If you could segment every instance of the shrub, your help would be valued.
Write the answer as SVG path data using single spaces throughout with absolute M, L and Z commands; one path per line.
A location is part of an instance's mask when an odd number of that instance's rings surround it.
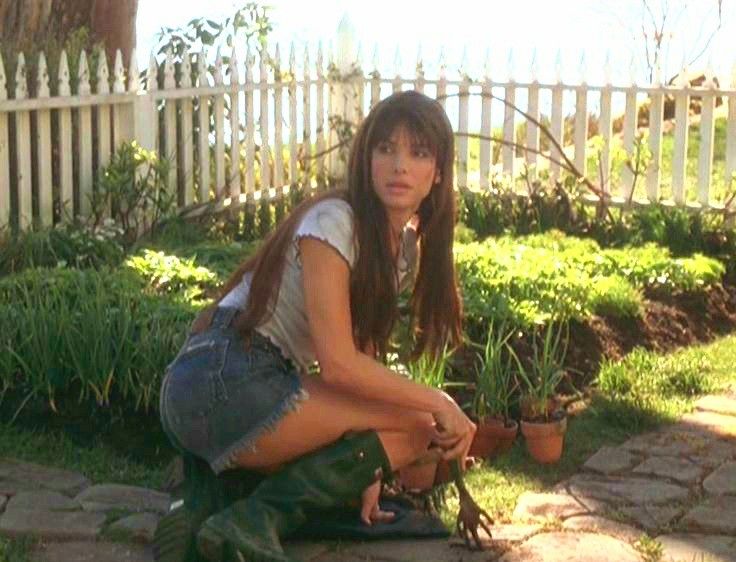
M 0 276 L 19 272 L 27 268 L 63 266 L 81 268 L 98 268 L 104 266 L 115 266 L 123 262 L 124 250 L 120 240 L 121 230 L 108 221 L 97 228 L 91 228 L 80 225 L 70 224 L 34 231 L 25 231 L 14 235 L 8 234 L 4 239 L 0 239 Z
M 133 256 L 126 260 L 125 265 L 137 273 L 145 281 L 149 288 L 160 294 L 179 294 L 187 301 L 196 301 L 205 298 L 205 291 L 213 289 L 217 286 L 217 276 L 207 268 L 196 265 L 194 259 L 183 259 L 176 256 L 145 249 L 140 254 Z
M 144 281 L 127 271 L 91 270 L 29 269 L 20 274 L 0 280 L 0 357 L 0 378 L 5 395 L 13 397 L 22 408 L 28 400 L 46 400 L 56 412 L 76 403 L 91 404 L 104 408 L 113 402 L 131 410 L 148 410 L 155 405 L 161 378 L 167 364 L 174 356 L 196 311 L 195 307 L 169 299 L 146 294 Z

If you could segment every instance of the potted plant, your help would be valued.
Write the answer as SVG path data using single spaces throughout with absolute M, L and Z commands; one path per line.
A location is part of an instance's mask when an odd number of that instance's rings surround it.
M 509 417 L 509 407 L 511 399 L 518 386 L 518 381 L 514 374 L 513 364 L 514 352 L 508 342 L 513 334 L 513 330 L 506 330 L 503 323 L 497 331 L 492 323 L 489 329 L 485 344 L 477 355 L 478 362 L 475 371 L 475 390 L 472 401 L 471 410 L 477 421 L 477 431 L 469 452 L 471 456 L 489 458 L 505 452 L 513 445 L 518 429 L 518 423 Z
M 567 337 L 563 336 L 564 328 L 561 323 L 558 328 L 551 321 L 545 332 L 541 345 L 536 334 L 532 341 L 532 353 L 527 366 L 515 356 L 517 371 L 522 383 L 521 408 L 521 431 L 525 438 L 527 450 L 534 459 L 541 463 L 553 463 L 558 461 L 562 452 L 564 437 L 567 426 L 567 421 L 564 410 L 558 407 L 556 399 L 556 389 L 566 374 L 562 366 L 567 349 Z
M 399 366 L 397 370 L 405 372 L 413 381 L 441 390 L 445 388 L 446 373 L 453 351 L 446 346 L 437 356 L 427 353 L 423 354 L 415 360 Z M 421 489 L 425 483 L 430 482 L 437 484 L 450 481 L 450 474 L 448 464 L 443 460 L 429 460 L 413 466 L 411 470 L 402 471 L 401 476 L 402 484 L 409 489 Z

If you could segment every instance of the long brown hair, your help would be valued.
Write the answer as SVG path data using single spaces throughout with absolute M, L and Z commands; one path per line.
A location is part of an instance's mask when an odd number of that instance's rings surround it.
M 441 180 L 434 184 L 418 209 L 419 266 L 411 299 L 411 319 L 415 337 L 414 356 L 427 351 L 436 355 L 446 344 L 455 345 L 461 341 L 461 303 L 458 292 L 452 251 L 456 206 L 453 183 L 454 135 L 446 113 L 438 102 L 415 91 L 395 93 L 377 104 L 360 125 L 353 142 L 348 166 L 347 189 L 325 193 L 302 203 L 268 237 L 255 255 L 243 263 L 225 284 L 220 300 L 239 283 L 247 272 L 253 273 L 248 302 L 244 311 L 235 321 L 235 327 L 244 336 L 267 319 L 276 304 L 286 255 L 297 227 L 307 209 L 325 198 L 336 197 L 346 200 L 353 209 L 355 242 L 359 252 L 350 278 L 350 298 L 354 339 L 358 348 L 365 351 L 371 343 L 381 355 L 386 352 L 389 338 L 398 315 L 396 279 L 397 271 L 389 247 L 389 223 L 384 207 L 374 191 L 371 176 L 372 149 L 380 142 L 388 139 L 397 126 L 402 125 L 433 152 Z

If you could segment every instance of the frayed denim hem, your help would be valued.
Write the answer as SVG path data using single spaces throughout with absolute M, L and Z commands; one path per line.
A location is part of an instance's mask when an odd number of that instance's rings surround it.
M 235 461 L 241 452 L 247 449 L 254 451 L 256 450 L 255 444 L 261 436 L 270 431 L 273 431 L 280 420 L 289 413 L 294 412 L 299 410 L 301 402 L 309 398 L 309 393 L 304 388 L 300 388 L 293 393 L 285 398 L 274 410 L 267 419 L 249 431 L 232 445 L 222 454 L 212 461 L 210 465 L 215 474 L 219 474 L 236 466 Z

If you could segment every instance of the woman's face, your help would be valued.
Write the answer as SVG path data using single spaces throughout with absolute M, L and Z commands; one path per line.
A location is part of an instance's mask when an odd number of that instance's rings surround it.
M 371 174 L 374 191 L 390 215 L 398 216 L 407 221 L 417 211 L 422 200 L 430 193 L 433 183 L 440 181 L 440 175 L 436 165 L 436 159 L 427 146 L 417 143 L 417 139 L 409 132 L 405 126 L 399 125 L 393 131 L 388 139 L 379 142 L 372 150 Z

